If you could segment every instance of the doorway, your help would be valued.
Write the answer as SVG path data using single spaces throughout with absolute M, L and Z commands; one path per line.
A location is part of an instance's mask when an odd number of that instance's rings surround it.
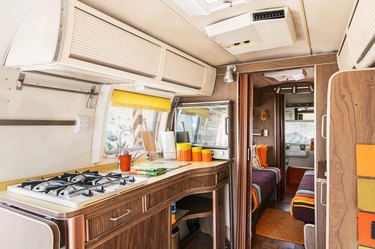
M 305 171 L 314 168 L 313 152 L 310 156 L 310 142 L 314 137 L 314 67 L 303 68 L 266 72 L 251 73 L 251 79 L 253 83 L 253 122 L 252 138 L 253 144 L 251 168 L 252 168 L 251 188 L 252 206 L 252 225 L 253 235 L 251 248 L 265 248 L 269 243 L 291 248 L 303 248 L 303 234 L 304 222 L 295 220 L 291 213 L 291 204 Z

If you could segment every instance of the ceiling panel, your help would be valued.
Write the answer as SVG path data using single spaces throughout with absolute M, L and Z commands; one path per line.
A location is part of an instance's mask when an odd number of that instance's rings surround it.
M 188 16 L 171 0 L 139 0 L 135 1 L 121 0 L 80 0 L 83 2 L 136 28 L 168 44 L 214 66 L 243 62 L 290 57 L 310 54 L 312 48 L 313 54 L 334 51 L 338 50 L 351 10 L 355 0 L 266 0 L 255 0 L 216 12 L 208 16 Z M 225 19 L 251 11 L 268 8 L 282 7 L 287 5 L 291 11 L 297 35 L 297 40 L 294 45 L 254 52 L 249 52 L 234 56 L 207 37 L 203 27 Z M 4 55 L 6 48 L 20 23 L 37 0 L 15 0 L 10 4 L 2 4 L 0 11 L 0 26 L 1 30 L 0 43 L 0 58 Z M 305 8 L 306 18 L 303 11 Z
M 7 1 L 1 1 L 0 14 L 0 59 L 4 57 L 7 49 L 18 27 L 22 22 L 31 9 L 39 0 L 12 0 L 10 4 L 10 2 L 4 3 Z
M 327 52 L 337 51 L 343 38 L 345 29 L 354 4 L 356 0 L 312 0 L 304 0 L 304 4 L 306 9 L 306 17 L 309 30 L 312 49 L 315 54 Z

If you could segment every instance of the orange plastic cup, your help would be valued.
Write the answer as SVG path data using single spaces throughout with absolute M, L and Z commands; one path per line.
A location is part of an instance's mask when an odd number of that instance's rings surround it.
M 212 161 L 212 151 L 209 149 L 203 149 L 202 152 L 202 161 L 204 162 L 208 162 Z
M 178 143 L 177 146 L 177 160 L 180 161 L 184 162 L 188 162 L 192 160 L 192 145 L 189 143 Z
M 119 157 L 120 165 L 120 169 L 123 171 L 130 171 L 131 166 L 131 162 L 132 156 L 130 155 L 120 155 Z
M 192 150 L 192 161 L 197 162 L 203 161 L 202 160 L 202 148 L 200 147 L 193 147 Z

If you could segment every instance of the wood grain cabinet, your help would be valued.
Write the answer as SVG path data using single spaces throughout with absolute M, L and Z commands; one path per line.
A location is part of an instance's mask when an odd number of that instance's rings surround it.
M 161 249 L 161 248 L 165 249 L 169 248 L 170 229 L 167 221 L 169 221 L 169 209 L 167 208 L 139 222 L 134 225 L 130 226 L 126 229 L 121 231 L 118 235 L 109 240 L 91 248 L 100 249 Z
M 87 232 L 88 240 L 90 240 L 120 225 L 138 216 L 142 213 L 143 209 L 142 204 L 142 198 L 137 198 L 137 199 L 117 205 L 114 207 L 112 206 L 108 208 L 93 212 L 86 215 L 86 228 Z
M 375 186 L 372 181 L 371 173 L 373 168 L 373 162 L 367 159 L 370 154 L 361 155 L 356 149 L 360 145 L 375 145 L 375 70 L 371 69 L 340 72 L 331 79 L 330 86 L 328 121 L 329 129 L 328 146 L 329 158 L 328 156 L 327 199 L 327 245 L 323 248 L 334 249 L 345 249 L 375 247 L 375 235 L 371 239 L 372 225 L 375 218 L 371 212 L 375 211 L 374 192 Z M 360 159 L 365 159 L 364 166 L 368 168 L 368 172 L 364 172 L 360 166 Z M 369 211 L 370 215 L 363 212 Z
M 113 198 L 109 200 L 108 205 L 99 204 L 89 212 L 84 215 L 85 219 L 86 240 L 85 249 L 170 249 L 172 228 L 170 207 L 171 203 L 181 200 L 187 201 L 191 208 L 189 208 L 190 212 L 180 222 L 184 221 L 189 218 L 205 217 L 209 216 L 213 216 L 213 249 L 223 249 L 225 246 L 225 236 L 224 187 L 229 181 L 229 162 L 225 162 L 213 169 L 200 169 L 193 173 L 189 172 L 166 179 L 162 181 L 147 185 L 138 189 Z M 212 198 L 208 199 L 207 210 L 201 207 L 202 202 L 194 198 L 186 197 L 198 193 L 211 193 Z

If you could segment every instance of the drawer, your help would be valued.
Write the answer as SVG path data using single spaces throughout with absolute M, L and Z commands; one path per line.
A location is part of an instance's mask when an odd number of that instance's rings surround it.
M 123 224 L 139 215 L 143 212 L 142 198 L 139 198 L 132 201 L 121 204 L 107 209 L 95 211 L 86 215 L 86 225 L 88 240 L 92 239 L 99 235 L 108 231 L 115 227 Z
M 375 247 L 375 214 L 366 213 L 362 212 L 358 212 L 358 240 L 359 244 L 366 246 Z
M 356 147 L 356 156 L 357 174 L 358 176 L 375 177 L 375 166 L 374 168 L 375 160 L 375 145 L 357 144 Z
M 375 179 L 364 179 L 358 178 L 357 181 L 358 201 L 358 208 L 362 211 L 375 212 L 375 194 L 374 196 L 375 190 Z

